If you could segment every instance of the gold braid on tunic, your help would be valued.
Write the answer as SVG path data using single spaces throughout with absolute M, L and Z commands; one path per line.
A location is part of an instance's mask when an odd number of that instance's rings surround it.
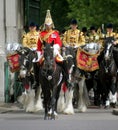
M 77 29 L 75 30 L 69 29 L 71 30 L 66 31 L 64 34 L 63 41 L 63 45 L 66 46 L 74 46 L 72 47 L 77 46 L 84 45 L 85 43 L 85 39 L 81 32 L 79 32 L 81 31 Z

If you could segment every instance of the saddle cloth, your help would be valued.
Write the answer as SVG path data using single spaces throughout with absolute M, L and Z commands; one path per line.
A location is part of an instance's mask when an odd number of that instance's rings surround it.
M 99 56 L 99 51 L 95 54 L 91 54 L 87 52 L 83 49 L 82 48 L 78 48 L 76 59 L 77 65 L 77 67 L 85 71 L 87 71 L 91 72 L 96 70 L 99 69 L 99 65 L 97 60 L 98 54 Z
M 7 55 L 7 59 L 10 69 L 11 72 L 16 72 L 20 69 L 19 58 L 19 54 L 15 53 L 11 55 Z

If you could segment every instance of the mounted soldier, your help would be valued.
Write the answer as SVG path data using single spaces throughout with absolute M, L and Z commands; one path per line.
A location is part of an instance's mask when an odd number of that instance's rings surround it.
M 98 42 L 100 37 L 99 36 L 96 31 L 96 30 L 95 26 L 91 26 L 90 29 L 89 38 L 89 42 Z
M 37 26 L 35 22 L 31 22 L 29 25 L 29 32 L 25 34 L 24 34 L 22 42 L 24 48 L 25 47 L 26 47 L 32 50 L 32 51 L 36 51 L 37 47 L 37 44 L 39 35 L 39 31 L 37 31 Z M 35 85 L 39 86 L 40 85 L 35 82 L 38 80 L 37 74 L 35 76 L 34 74 L 34 79 L 35 81 L 33 86 L 37 86 Z M 33 73 L 37 73 L 37 69 L 37 64 L 35 63 L 33 63 L 33 67 L 34 69 L 32 70 L 36 71 L 36 72 Z
M 85 41 L 87 44 L 89 41 L 89 36 L 88 32 L 87 27 L 83 27 L 82 30 L 83 35 L 82 33 L 83 37 L 84 35 Z
M 37 53 L 38 57 L 37 61 L 35 58 L 34 61 L 35 62 L 41 61 L 39 60 L 42 58 L 43 54 L 43 41 L 44 41 L 50 44 L 50 42 L 51 44 L 53 40 L 54 42 L 54 46 L 53 44 L 54 50 L 54 56 L 57 56 L 57 54 L 60 58 L 61 59 L 63 60 L 62 56 L 60 54 L 60 52 L 59 52 L 62 45 L 62 43 L 60 39 L 60 37 L 58 33 L 58 31 L 53 29 L 54 28 L 54 24 L 51 17 L 50 10 L 47 10 L 46 18 L 45 19 L 44 26 L 45 30 L 41 32 L 40 31 L 39 38 L 37 44 Z
M 37 44 L 37 52 L 36 50 L 37 56 L 39 58 L 35 58 L 34 57 L 33 62 L 38 63 L 40 62 L 43 57 L 43 42 L 45 42 L 49 44 L 52 44 L 50 43 L 54 42 L 53 49 L 54 47 L 54 57 L 57 57 L 61 60 L 59 61 L 63 61 L 63 58 L 60 53 L 60 49 L 62 45 L 62 42 L 61 42 L 59 34 L 57 30 L 54 30 L 54 24 L 52 20 L 51 13 L 50 15 L 50 10 L 47 10 L 47 12 L 44 24 L 44 30 L 39 33 L 39 36 Z M 36 83 L 37 85 L 37 80 Z M 37 73 L 36 75 L 38 75 Z M 38 70 L 38 67 L 37 68 Z
M 113 37 L 115 41 L 114 40 L 113 44 L 118 44 L 118 34 L 113 31 L 113 24 L 109 23 L 108 25 L 107 23 L 106 30 L 105 38 L 112 37 Z
M 38 38 L 39 36 L 39 32 L 35 29 L 37 29 L 37 27 L 36 23 L 32 22 L 29 24 L 29 32 L 25 34 L 24 35 L 22 41 L 23 46 L 26 47 L 30 48 L 31 49 L 36 49 L 37 45 Z
M 70 28 L 72 28 L 68 30 L 64 33 L 63 44 L 65 46 L 67 46 L 78 47 L 85 44 L 85 39 L 80 30 L 78 28 L 77 30 L 78 24 L 76 19 L 72 19 L 70 23 Z

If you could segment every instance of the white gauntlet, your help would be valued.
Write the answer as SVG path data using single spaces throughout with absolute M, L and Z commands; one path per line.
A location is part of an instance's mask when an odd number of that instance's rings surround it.
M 99 36 L 97 35 L 95 38 L 95 40 L 99 40 Z
M 64 60 L 59 51 L 60 50 L 60 46 L 57 44 L 54 44 L 53 46 L 54 50 L 53 54 L 54 52 L 54 57 L 56 57 L 58 55 L 62 61 L 63 60 Z
M 53 46 L 54 50 L 54 57 L 59 54 L 59 52 L 60 48 L 58 44 L 54 44 Z

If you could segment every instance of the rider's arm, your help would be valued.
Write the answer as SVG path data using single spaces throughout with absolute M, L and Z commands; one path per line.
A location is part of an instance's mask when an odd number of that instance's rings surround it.
M 53 44 L 58 44 L 60 48 L 62 46 L 62 42 L 58 33 L 56 32 L 55 31 L 56 37 L 54 42 L 56 42 Z
M 64 34 L 64 36 L 62 42 L 64 46 L 67 46 L 67 39 L 68 35 L 67 34 L 67 30 Z
M 22 41 L 23 47 L 28 47 L 28 34 L 24 34 Z
M 118 44 L 118 34 L 117 32 L 114 36 L 114 40 L 115 38 L 114 44 Z
M 85 38 L 83 34 L 82 33 L 81 31 L 79 34 L 79 37 L 78 42 L 79 46 L 84 45 L 85 45 Z

